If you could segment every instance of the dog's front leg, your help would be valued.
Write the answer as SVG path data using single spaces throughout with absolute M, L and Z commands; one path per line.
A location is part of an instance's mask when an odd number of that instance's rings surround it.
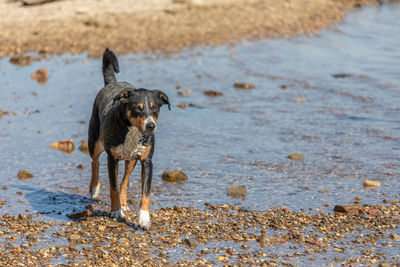
M 151 224 L 150 219 L 149 211 L 150 205 L 150 192 L 152 180 L 152 176 L 153 166 L 151 159 L 148 159 L 148 158 L 141 161 L 142 169 L 141 175 L 142 195 L 140 206 L 139 219 L 139 226 L 144 229 L 149 229 Z
M 118 160 L 113 157 L 109 155 L 108 156 L 108 169 L 110 185 L 111 210 L 111 217 L 117 218 L 121 218 L 125 217 L 121 209 L 120 197 L 118 187 L 117 185 L 118 181 Z

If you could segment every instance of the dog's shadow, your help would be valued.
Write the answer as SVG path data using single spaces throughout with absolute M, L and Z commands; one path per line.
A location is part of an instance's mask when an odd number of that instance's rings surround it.
M 32 207 L 32 209 L 36 211 L 42 215 L 51 219 L 64 220 L 70 220 L 77 221 L 86 219 L 84 216 L 75 218 L 71 217 L 71 215 L 82 213 L 82 210 L 88 210 L 86 207 L 90 204 L 96 203 L 91 198 L 77 194 L 51 191 L 41 188 L 24 185 L 12 185 L 12 187 L 25 191 L 24 198 Z M 100 210 L 89 209 L 90 211 L 90 216 L 95 217 L 110 217 L 110 213 Z M 139 226 L 124 219 L 120 219 L 117 221 L 123 223 L 136 230 L 142 229 Z

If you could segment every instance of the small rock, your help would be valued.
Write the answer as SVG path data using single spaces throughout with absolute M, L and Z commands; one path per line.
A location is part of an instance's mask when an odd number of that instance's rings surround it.
M 74 150 L 75 146 L 73 140 L 66 140 L 62 141 L 57 141 L 50 144 L 50 147 L 60 150 L 66 153 L 72 153 Z
M 31 74 L 31 78 L 38 81 L 38 83 L 43 84 L 45 84 L 48 80 L 48 70 L 44 68 L 40 68 L 35 72 Z
M 196 248 L 199 244 L 199 242 L 195 239 L 191 238 L 187 238 L 183 240 L 183 243 L 187 245 L 188 247 L 192 248 Z
M 34 234 L 29 234 L 26 236 L 26 240 L 28 240 L 30 242 L 37 242 L 38 240 L 38 236 Z
M 394 241 L 400 240 L 400 236 L 399 235 L 394 233 L 390 233 L 389 236 L 392 240 L 396 240 Z
M 83 170 L 84 168 L 85 167 L 81 164 L 80 163 L 77 167 L 77 169 Z
M 73 220 L 76 220 L 86 218 L 92 216 L 92 211 L 88 209 L 89 210 L 87 210 L 83 212 L 71 214 L 68 214 L 67 217 Z
M 282 244 L 287 243 L 287 240 L 284 239 L 278 236 L 270 236 L 263 234 L 262 233 L 258 241 L 261 247 L 266 248 L 264 247 L 269 247 L 276 246 Z
M 188 178 L 186 174 L 180 171 L 165 171 L 162 175 L 162 180 L 170 182 L 175 182 L 188 180 L 186 179 Z
M 181 103 L 177 105 L 178 108 L 185 109 L 187 106 L 187 104 L 185 103 Z
M 307 102 L 307 99 L 305 98 L 297 98 L 296 101 L 299 102 Z
M 3 115 L 3 111 L 4 110 L 0 109 L 0 119 Z
M 184 91 L 178 91 L 178 95 L 180 96 L 184 96 L 188 95 L 193 91 L 190 89 L 188 89 Z
M 8 187 L 7 186 L 3 186 L 2 189 L 3 190 L 8 190 Z
M 107 224 L 107 227 L 110 228 L 117 228 L 121 225 L 119 223 L 115 222 L 109 222 L 111 223 Z
M 207 96 L 212 97 L 222 96 L 223 94 L 221 92 L 210 90 L 206 91 L 203 93 Z
M 243 185 L 239 186 L 234 186 L 227 189 L 227 195 L 234 198 L 241 198 L 246 197 L 247 193 L 246 187 Z
M 223 262 L 227 262 L 228 260 L 228 258 L 223 256 L 219 256 L 217 259 L 218 261 Z
M 341 206 L 343 205 L 335 205 L 334 210 L 334 212 L 338 212 L 352 214 L 365 214 L 365 207 L 357 205 Z
M 15 64 L 13 65 L 24 66 L 31 65 L 32 63 L 32 58 L 30 56 L 26 55 L 20 55 L 18 56 L 14 56 L 10 58 L 10 63 Z
M 240 89 L 252 89 L 256 87 L 252 84 L 248 83 L 234 83 L 234 87 Z
M 336 73 L 338 74 L 333 74 L 332 77 L 337 78 L 345 78 L 353 76 L 351 74 L 343 73 Z
M 288 158 L 292 160 L 301 160 L 305 159 L 305 156 L 301 154 L 295 153 L 288 156 Z
M 363 186 L 366 188 L 371 187 L 380 187 L 381 185 L 382 184 L 378 181 L 368 180 L 364 180 Z
M 90 154 L 89 153 L 88 143 L 84 140 L 82 140 L 81 143 L 80 147 L 79 145 L 79 150 L 84 153 L 86 154 Z
M 34 176 L 34 175 L 25 170 L 20 170 L 18 173 L 18 177 L 21 181 L 22 180 L 30 178 L 33 178 Z
M 68 238 L 69 241 L 77 241 L 81 239 L 81 236 L 76 234 L 71 234 Z

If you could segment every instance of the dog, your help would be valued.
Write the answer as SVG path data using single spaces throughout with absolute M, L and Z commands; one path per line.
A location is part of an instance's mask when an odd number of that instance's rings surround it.
M 92 163 L 92 171 L 89 192 L 92 199 L 96 199 L 99 193 L 100 186 L 99 177 L 99 156 L 104 150 L 107 154 L 108 171 L 110 186 L 111 210 L 111 217 L 118 218 L 124 218 L 124 212 L 129 210 L 126 197 L 129 177 L 139 159 L 141 163 L 141 186 L 142 190 L 138 225 L 145 230 L 151 226 L 149 211 L 150 205 L 150 193 L 153 169 L 152 158 L 154 150 L 156 123 L 161 107 L 166 104 L 171 108 L 168 96 L 160 90 L 149 90 L 142 88 L 137 89 L 131 84 L 127 82 L 117 82 L 115 73 L 119 73 L 119 65 L 116 55 L 106 47 L 102 60 L 102 71 L 104 79 L 104 86 L 98 93 L 94 101 L 88 132 L 88 145 Z M 125 169 L 122 181 L 118 191 L 118 164 L 120 160 L 125 160 Z

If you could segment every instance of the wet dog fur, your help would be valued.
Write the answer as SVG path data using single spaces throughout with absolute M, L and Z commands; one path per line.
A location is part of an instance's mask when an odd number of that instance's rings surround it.
M 102 71 L 105 85 L 96 96 L 89 125 L 88 138 L 89 151 L 92 159 L 92 168 L 91 181 L 89 187 L 90 196 L 95 200 L 98 195 L 100 186 L 99 177 L 99 156 L 104 150 L 107 154 L 108 171 L 110 186 L 111 210 L 111 217 L 123 218 L 125 211 L 129 210 L 126 197 L 129 178 L 138 160 L 142 163 L 141 178 L 142 192 L 139 216 L 139 226 L 145 229 L 150 228 L 150 217 L 149 213 L 150 203 L 150 193 L 152 178 L 152 158 L 154 151 L 154 133 L 161 106 L 167 104 L 170 110 L 170 103 L 167 95 L 159 90 L 148 90 L 143 88 L 137 89 L 128 82 L 117 82 L 115 73 L 119 73 L 119 66 L 117 58 L 111 50 L 106 49 L 103 55 Z M 125 170 L 119 189 L 118 186 L 118 162 L 121 160 L 125 161 Z

